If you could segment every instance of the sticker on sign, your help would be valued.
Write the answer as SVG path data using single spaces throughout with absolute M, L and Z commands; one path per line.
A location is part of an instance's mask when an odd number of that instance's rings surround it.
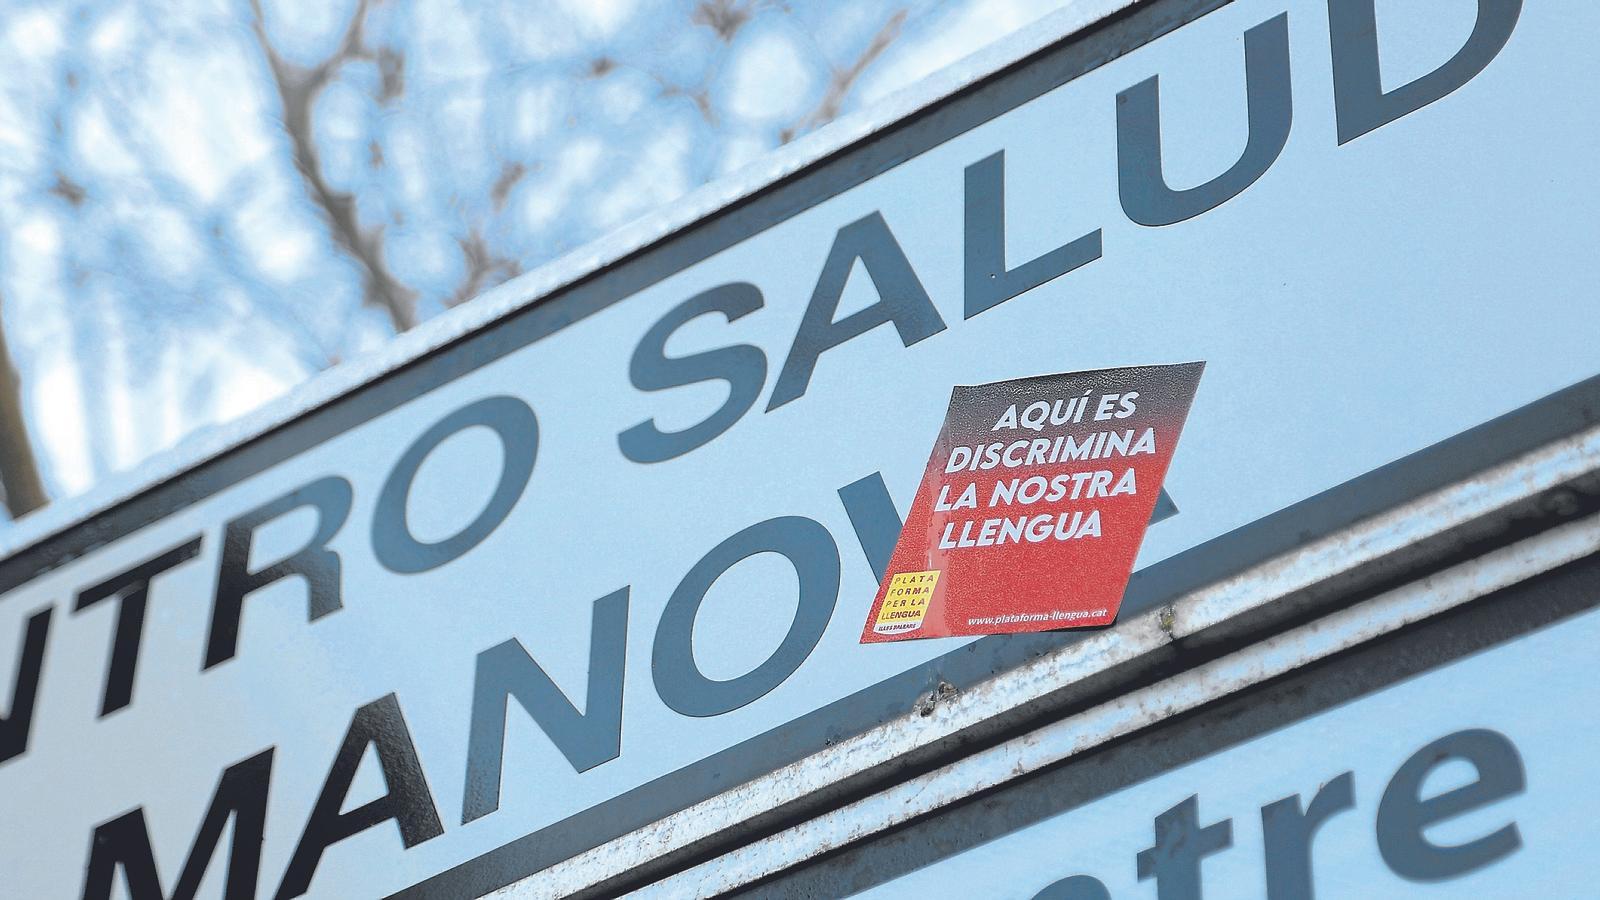
M 860 646 L 861 627 L 928 459 L 926 428 L 944 411 L 939 386 L 1143 360 L 1207 359 L 1207 377 L 1166 480 L 1183 511 L 1149 528 L 1134 568 L 1191 564 L 1195 547 L 1595 373 L 1596 285 L 1594 108 L 1600 5 L 1433 1 L 1385 5 L 1374 27 L 1369 0 L 1153 0 L 1133 7 L 647 247 L 440 347 L 0 561 L 0 792 L 13 823 L 0 838 L 7 891 L 32 898 L 115 891 L 274 896 L 474 895 L 545 868 L 897 714 L 899 673 L 955 658 L 966 638 Z
M 863 643 L 905 639 L 1022 632 L 1107 625 L 1113 622 L 1205 364 L 1115 368 L 954 387 L 945 419 L 861 638 Z

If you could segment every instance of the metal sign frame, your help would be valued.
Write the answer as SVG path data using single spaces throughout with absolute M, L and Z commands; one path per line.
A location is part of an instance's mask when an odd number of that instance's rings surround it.
M 1077 752 L 1064 764 L 1038 768 L 985 790 L 982 803 L 951 803 L 905 827 L 872 835 L 834 855 L 808 860 L 737 893 L 742 897 L 844 896 L 893 881 L 903 875 L 1175 770 L 1418 676 L 1592 611 L 1600 604 L 1600 555 L 1563 563 L 1571 555 L 1595 550 L 1596 522 L 1592 519 L 1524 542 L 1409 586 L 1382 604 L 1395 611 L 1428 598 L 1461 602 L 1420 622 L 1404 626 L 1262 682 L 1189 713 L 1169 716 L 1150 728 Z M 733 860 L 724 859 L 643 889 L 641 897 L 665 895 L 674 888 L 709 892 L 732 882 Z M 918 779 L 917 787 L 967 778 L 990 782 L 981 775 L 1015 759 L 980 753 L 942 777 Z M 1028 743 L 1033 753 L 1063 738 L 1062 731 L 1084 723 L 1062 721 Z M 868 799 L 860 805 L 885 805 L 910 792 L 906 789 Z M 1377 611 L 1371 602 L 1348 608 L 1345 620 Z M 743 864 L 770 857 L 759 845 L 741 855 Z M 1522 575 L 1529 579 L 1498 590 L 1504 580 Z M 1238 673 L 1246 665 L 1243 656 L 1227 665 Z M 1217 673 L 1197 670 L 1191 680 Z M 1280 645 L 1296 639 L 1286 634 Z

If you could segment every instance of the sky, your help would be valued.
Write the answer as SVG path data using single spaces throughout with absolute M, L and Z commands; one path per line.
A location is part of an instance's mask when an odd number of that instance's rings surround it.
M 21 379 L 28 431 L 52 498 L 76 495 L 201 431 L 237 418 L 332 366 L 373 353 L 397 333 L 665 206 L 702 184 L 727 176 L 836 116 L 876 102 L 1066 4 L 1071 0 L 868 0 L 782 3 L 763 0 L 561 0 L 555 3 L 283 0 L 98 3 L 11 2 L 0 32 L 8 70 L 0 82 L 0 311 Z

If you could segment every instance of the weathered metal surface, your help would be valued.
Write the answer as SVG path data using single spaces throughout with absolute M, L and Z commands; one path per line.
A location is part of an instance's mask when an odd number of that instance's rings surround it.
M 642 898 L 707 897 L 727 892 L 1104 744 L 1446 610 L 1600 551 L 1600 516 L 1552 529 L 1551 531 L 1400 588 L 1127 695 L 1111 703 L 1062 720 L 786 830 L 641 889 L 634 895 Z M 526 895 L 509 889 L 497 896 L 561 896 L 542 887 Z M 1140 621 L 1134 630 L 1161 633 L 1159 622 Z
M 1574 514 L 1593 504 L 1586 479 L 1600 472 L 1599 427 L 1545 447 L 1214 584 L 962 692 L 943 684 L 902 717 L 556 866 L 493 895 L 516 898 L 569 896 L 613 882 L 642 865 L 759 820 L 764 815 L 875 771 L 889 778 L 912 755 L 1084 681 L 1291 600 L 1297 595 L 1366 567 L 1424 562 L 1417 551 L 1442 537 L 1473 533 L 1486 522 L 1504 522 L 1513 511 L 1533 505 Z M 641 888 L 643 896 L 705 896 L 728 891 L 1133 731 L 1600 550 L 1600 516 L 1562 525 L 1254 643 L 1238 651 L 831 811 Z

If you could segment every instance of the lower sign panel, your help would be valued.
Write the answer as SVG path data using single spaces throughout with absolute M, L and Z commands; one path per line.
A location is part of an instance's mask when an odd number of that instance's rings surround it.
M 1160 895 L 1181 897 L 1588 896 L 1594 887 L 1584 823 L 1600 801 L 1600 787 L 1592 776 L 1591 711 L 1600 700 L 1592 669 L 1593 648 L 1600 639 L 1600 559 L 1592 558 L 1490 597 L 1058 768 L 755 890 L 753 896 L 827 895 L 872 897 L 970 896 L 1081 900 Z M 934 849 L 967 846 L 941 859 Z

